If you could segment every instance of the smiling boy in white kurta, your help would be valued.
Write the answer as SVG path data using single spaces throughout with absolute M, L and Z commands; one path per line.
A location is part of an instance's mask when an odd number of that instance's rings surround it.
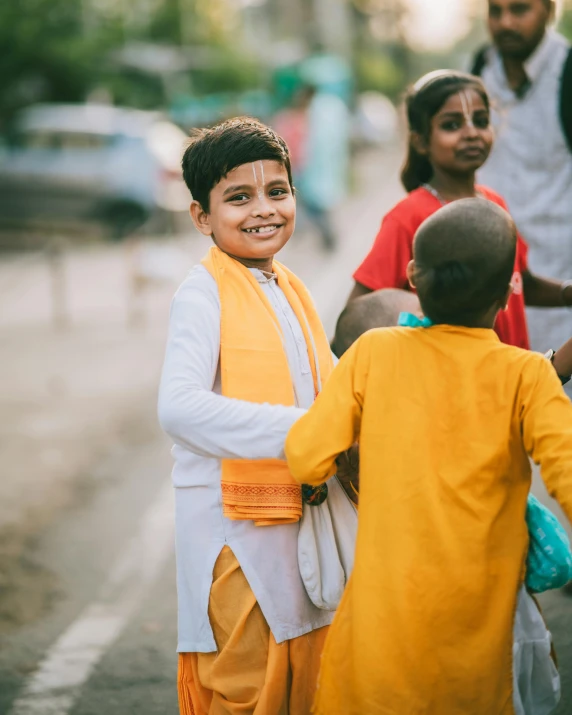
M 300 489 L 287 470 L 282 449 L 289 428 L 314 401 L 320 379 L 326 380 L 333 362 L 324 331 L 303 283 L 272 258 L 292 236 L 296 214 L 287 146 L 275 133 L 255 120 L 237 119 L 201 132 L 188 147 L 183 161 L 184 177 L 194 198 L 190 211 L 197 229 L 215 242 L 206 259 L 193 269 L 174 297 L 159 403 L 160 424 L 174 440 L 179 626 L 179 698 L 181 713 L 240 713 L 304 715 L 310 711 L 325 633 L 334 613 L 317 609 L 309 599 L 299 573 L 297 548 L 301 502 Z

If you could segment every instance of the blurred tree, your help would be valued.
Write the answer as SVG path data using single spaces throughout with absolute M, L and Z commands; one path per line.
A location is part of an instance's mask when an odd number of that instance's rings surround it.
M 403 66 L 397 63 L 391 53 L 385 52 L 362 51 L 357 54 L 355 65 L 357 84 L 359 91 L 375 90 L 389 97 L 393 100 L 398 99 L 407 83 L 407 78 Z
M 164 78 L 155 73 L 120 66 L 113 59 L 115 51 L 131 43 L 155 43 L 161 46 L 181 47 L 192 54 L 207 46 L 214 49 L 214 59 L 206 63 L 192 63 L 192 88 L 199 93 L 238 91 L 255 87 L 261 83 L 261 69 L 235 40 L 240 18 L 238 4 L 232 0 L 17 0 L 0 2 L 0 76 L 0 132 L 4 129 L 19 108 L 34 102 L 82 102 L 94 88 L 107 90 L 114 102 L 145 108 L 164 106 L 166 102 Z M 181 74 L 172 80 L 179 86 L 190 87 Z
M 377 90 L 395 100 L 400 97 L 405 87 L 413 78 L 415 70 L 415 57 L 406 40 L 406 25 L 409 17 L 410 9 L 407 0 L 353 0 L 353 4 L 358 17 L 358 30 L 354 54 L 357 86 L 359 90 Z
M 34 101 L 74 101 L 81 100 L 96 70 L 95 57 L 102 52 L 101 42 L 98 47 L 90 37 L 84 35 L 86 17 L 82 0 L 19 0 L 15 2 L 0 2 L 0 87 L 0 126 L 5 124 L 19 107 Z M 104 44 L 109 46 L 119 39 L 119 27 L 108 27 Z
M 572 42 L 572 0 L 568 0 L 564 4 L 563 12 L 559 24 L 559 30 Z

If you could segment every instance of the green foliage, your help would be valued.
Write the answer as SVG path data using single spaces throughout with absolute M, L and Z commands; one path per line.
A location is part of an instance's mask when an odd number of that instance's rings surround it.
M 87 57 L 85 49 L 77 39 L 81 29 L 78 11 L 81 7 L 79 3 L 68 0 L 21 0 L 17 2 L 0 2 L 0 82 L 2 89 L 0 96 L 0 113 L 5 116 L 9 115 L 23 103 L 45 97 L 66 100 L 75 99 L 82 90 Z
M 370 50 L 358 53 L 355 66 L 358 91 L 376 90 L 393 99 L 397 99 L 401 94 L 407 82 L 407 75 L 403 63 L 398 63 L 392 55 L 386 52 Z
M 572 41 L 572 8 L 568 8 L 563 14 L 558 27 L 559 31 L 571 41 Z
M 207 68 L 193 72 L 193 88 L 197 94 L 225 92 L 238 92 L 259 87 L 263 84 L 263 74 L 259 65 L 251 58 L 241 53 L 227 49 L 219 49 L 217 53 L 217 61 Z
M 94 87 L 107 89 L 115 103 L 145 108 L 155 108 L 169 103 L 175 95 L 188 93 L 191 86 L 194 94 L 225 92 L 238 92 L 260 86 L 264 79 L 260 66 L 238 50 L 231 50 L 228 35 L 231 31 L 233 17 L 226 0 L 165 0 L 140 5 L 147 13 L 138 12 L 136 2 L 131 7 L 123 0 L 4 0 L 0 5 L 0 116 L 0 131 L 4 131 L 16 111 L 27 104 L 38 102 L 82 102 Z M 162 44 L 170 46 L 196 44 L 214 47 L 214 60 L 204 67 L 164 79 L 156 75 L 119 66 L 112 61 L 113 52 L 130 41 Z
M 81 101 L 96 75 L 102 54 L 119 38 L 117 28 L 109 27 L 96 38 L 84 36 L 84 7 L 81 0 L 18 0 L 0 3 L 0 87 L 0 127 L 8 121 L 16 110 L 28 103 L 40 101 Z

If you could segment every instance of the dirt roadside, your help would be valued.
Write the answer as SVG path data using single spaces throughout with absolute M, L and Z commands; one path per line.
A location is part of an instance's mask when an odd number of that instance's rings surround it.
M 60 282 L 54 293 L 54 269 L 44 254 L 5 257 L 0 262 L 0 299 L 4 308 L 0 320 L 0 522 L 0 634 L 36 618 L 48 607 L 56 587 L 54 579 L 31 558 L 35 538 L 71 503 L 88 498 L 98 484 L 97 465 L 114 450 L 128 449 L 157 434 L 155 402 L 167 331 L 170 299 L 184 274 L 206 249 L 193 235 L 182 239 L 149 241 L 137 246 L 95 246 L 65 251 L 55 277 Z

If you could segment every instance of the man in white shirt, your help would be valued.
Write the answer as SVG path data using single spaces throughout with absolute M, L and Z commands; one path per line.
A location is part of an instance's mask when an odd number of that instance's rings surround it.
M 474 72 L 481 75 L 490 95 L 496 139 L 491 155 L 479 175 L 479 180 L 499 192 L 506 200 L 519 230 L 530 247 L 529 262 L 535 273 L 567 279 L 572 273 L 572 153 L 569 134 L 572 130 L 564 104 L 572 100 L 572 75 L 568 67 L 570 48 L 565 39 L 549 27 L 554 14 L 554 2 L 550 0 L 488 0 L 488 23 L 494 46 L 481 53 L 475 63 Z M 559 309 L 528 309 L 532 349 L 542 350 L 565 342 L 572 332 L 572 316 Z M 563 82 L 570 83 L 570 87 L 564 87 Z

